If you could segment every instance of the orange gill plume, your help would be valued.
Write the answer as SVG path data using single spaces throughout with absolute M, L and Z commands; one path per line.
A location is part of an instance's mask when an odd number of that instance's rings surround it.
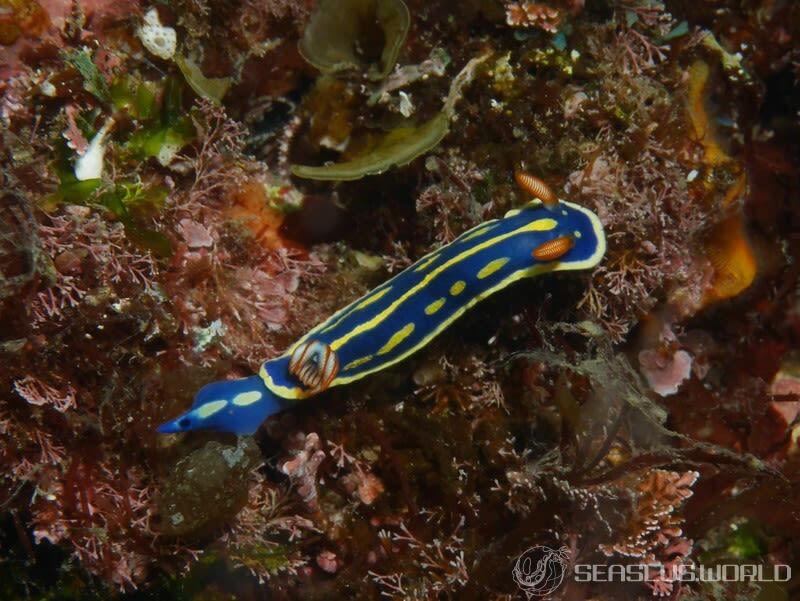
M 547 208 L 553 208 L 557 206 L 559 202 L 557 197 L 548 185 L 540 179 L 534 176 L 524 172 L 519 171 L 515 173 L 515 179 L 518 185 L 524 190 L 536 198 L 540 199 Z
M 545 242 L 534 249 L 531 254 L 537 261 L 552 261 L 561 257 L 569 251 L 574 245 L 574 239 L 570 236 L 561 236 L 552 240 Z
M 289 364 L 289 372 L 300 380 L 306 387 L 315 392 L 324 391 L 336 377 L 339 367 L 337 355 L 330 346 L 316 340 L 310 340 L 298 345 L 292 353 Z

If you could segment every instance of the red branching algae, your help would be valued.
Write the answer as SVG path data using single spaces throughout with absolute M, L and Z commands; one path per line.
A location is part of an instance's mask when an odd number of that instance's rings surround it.
M 357 70 L 331 79 L 304 62 L 296 47 L 314 6 L 311 1 L 183 0 L 154 9 L 176 38 L 175 56 L 149 54 L 137 34 L 149 9 L 126 0 L 12 1 L 0 11 L 0 438 L 0 580 L 8 600 L 176 598 L 516 599 L 522 593 L 511 574 L 516 560 L 533 547 L 559 549 L 567 567 L 552 599 L 740 598 L 797 596 L 797 582 L 688 582 L 689 570 L 724 565 L 783 570 L 798 563 L 800 444 L 797 356 L 800 352 L 798 107 L 800 4 L 793 2 L 670 3 L 635 1 L 407 2 L 411 26 L 386 79 L 373 82 Z M 212 380 L 251 374 L 326 317 L 433 249 L 529 200 L 513 183 L 518 170 L 540 177 L 561 198 L 594 210 L 606 230 L 608 252 L 595 270 L 548 274 L 518 283 L 467 312 L 415 356 L 367 378 L 328 391 L 268 420 L 253 437 L 234 441 L 228 434 L 157 435 L 155 426 L 187 409 L 197 389 Z M 355 181 L 330 183 L 291 179 L 291 164 L 332 161 L 391 131 L 413 131 L 439 114 L 449 90 L 447 134 L 422 157 Z M 578 578 L 582 564 L 645 575 L 638 583 Z M 355 51 L 365 63 L 379 63 L 384 40 L 366 34 Z M 95 159 L 88 181 L 75 177 L 78 156 Z M 113 123 L 93 154 L 90 145 L 106 123 Z
M 45 405 L 50 406 L 63 413 L 76 407 L 76 390 L 69 384 L 63 385 L 61 389 L 51 386 L 32 376 L 28 375 L 13 383 L 14 391 L 29 403 L 33 405 L 41 406 Z

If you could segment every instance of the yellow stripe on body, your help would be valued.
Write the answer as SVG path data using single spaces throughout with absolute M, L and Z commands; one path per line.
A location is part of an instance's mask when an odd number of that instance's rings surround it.
M 432 253 L 431 255 L 426 258 L 421 259 L 421 263 L 413 269 L 414 272 L 418 272 L 423 270 L 429 266 L 432 263 L 439 258 L 440 252 L 437 250 Z
M 391 291 L 392 286 L 388 286 L 381 290 L 376 293 L 370 295 L 358 304 L 354 309 L 360 310 L 365 308 L 370 305 L 379 300 L 384 296 Z
M 352 361 L 345 366 L 342 371 L 347 371 L 353 369 L 362 365 L 368 362 L 375 357 L 372 355 L 367 355 L 367 356 L 356 359 Z
M 485 233 L 494 228 L 498 225 L 497 220 L 493 220 L 477 226 L 472 232 L 467 232 L 460 237 L 453 242 L 464 242 L 479 236 Z
M 365 371 L 358 372 L 350 376 L 339 376 L 334 379 L 330 386 L 347 384 L 388 367 L 403 360 L 412 354 L 418 349 L 428 344 L 431 340 L 472 307 L 486 297 L 518 280 L 559 269 L 559 262 L 537 264 L 532 267 L 515 272 L 508 277 L 473 297 L 430 330 L 427 335 L 411 348 Z M 296 400 L 306 398 L 315 394 L 304 390 L 300 386 L 288 387 L 276 385 L 263 365 L 258 373 L 267 387 L 281 397 Z M 372 359 L 372 355 L 355 360 L 346 366 L 342 371 L 362 365 Z
M 473 306 L 491 294 L 521 279 L 553 271 L 559 270 L 560 264 L 555 262 L 552 263 L 539 263 L 532 267 L 515 272 L 508 277 L 473 297 L 430 330 L 428 334 L 411 348 L 376 366 L 350 376 L 336 378 L 331 385 L 340 385 L 347 384 L 388 367 L 403 360 L 419 349 L 425 346 L 434 338 Z
M 387 286 L 386 288 L 375 290 L 357 304 L 353 303 L 350 307 L 342 310 L 342 314 L 332 323 L 326 326 L 322 329 L 315 328 L 308 334 L 317 333 L 325 333 L 339 326 L 341 322 L 358 310 L 361 310 L 378 301 L 391 291 L 392 286 Z M 308 335 L 301 338 L 295 346 L 306 340 Z
M 476 254 L 509 238 L 532 231 L 548 231 L 554 229 L 558 223 L 550 217 L 536 220 L 505 234 L 489 239 L 466 250 L 460 254 L 450 259 L 430 272 L 417 284 L 405 292 L 396 300 L 380 313 L 368 321 L 355 328 L 340 338 L 329 343 L 332 350 L 337 350 L 353 338 L 377 327 L 410 297 L 427 287 L 430 282 L 442 272 Z

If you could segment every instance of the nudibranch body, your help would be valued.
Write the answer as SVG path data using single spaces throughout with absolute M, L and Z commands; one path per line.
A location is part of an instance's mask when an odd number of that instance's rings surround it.
M 605 237 L 599 219 L 589 210 L 551 196 L 545 204 L 538 200 L 507 213 L 504 218 L 485 222 L 466 232 L 450 243 L 423 257 L 410 267 L 336 313 L 307 333 L 284 354 L 263 364 L 259 376 L 210 384 L 199 391 L 192 409 L 183 416 L 160 427 L 161 432 L 176 432 L 204 428 L 252 434 L 266 417 L 291 405 L 292 401 L 315 395 L 329 387 L 350 383 L 402 360 L 421 348 L 472 306 L 493 293 L 520 279 L 554 271 L 588 269 L 599 263 L 605 252 Z
M 193 405 L 189 410 L 177 418 L 159 426 L 157 431 L 161 433 L 176 433 L 202 429 L 232 432 L 238 434 L 253 434 L 266 418 L 291 406 L 292 402 L 278 396 L 268 390 L 259 376 L 255 375 L 250 377 L 213 382 L 203 387 L 196 393 Z
M 336 313 L 302 337 L 285 355 L 264 363 L 259 371 L 268 389 L 284 398 L 299 399 L 311 396 L 328 387 L 350 383 L 402 360 L 422 347 L 471 307 L 487 296 L 517 280 L 555 270 L 582 269 L 595 265 L 603 255 L 605 243 L 599 223 L 594 214 L 573 204 L 562 202 L 554 212 L 537 203 L 508 213 L 505 218 L 486 222 L 466 232 L 447 245 L 423 257 L 410 267 Z M 555 260 L 539 261 L 531 253 L 554 240 L 570 240 L 573 246 Z M 292 358 L 298 360 L 302 367 L 294 367 Z

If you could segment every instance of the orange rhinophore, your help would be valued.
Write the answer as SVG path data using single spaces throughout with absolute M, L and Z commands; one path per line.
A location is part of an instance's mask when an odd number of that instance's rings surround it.
M 540 199 L 547 208 L 554 208 L 558 206 L 559 202 L 558 198 L 546 183 L 540 179 L 534 176 L 524 172 L 519 171 L 515 173 L 515 179 L 518 185 L 533 196 Z
M 574 239 L 570 236 L 561 236 L 543 243 L 534 249 L 531 254 L 537 261 L 552 261 L 561 257 L 569 251 L 574 245 Z

